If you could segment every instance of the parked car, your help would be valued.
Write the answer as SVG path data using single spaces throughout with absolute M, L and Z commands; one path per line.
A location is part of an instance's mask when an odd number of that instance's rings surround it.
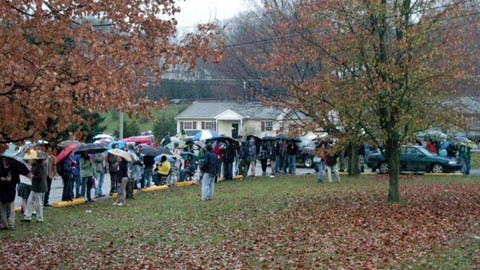
M 400 171 L 427 172 L 440 173 L 453 172 L 461 169 L 461 163 L 457 159 L 438 156 L 428 150 L 423 146 L 402 146 L 400 156 Z M 381 152 L 369 154 L 365 163 L 375 171 L 378 169 L 380 173 L 388 173 L 389 170 L 387 160 Z
M 297 145 L 298 149 L 297 156 L 297 164 L 299 164 L 303 167 L 308 168 L 313 168 L 313 159 L 315 155 L 315 150 L 318 143 L 317 141 L 308 140 L 304 139 L 296 139 L 295 141 Z

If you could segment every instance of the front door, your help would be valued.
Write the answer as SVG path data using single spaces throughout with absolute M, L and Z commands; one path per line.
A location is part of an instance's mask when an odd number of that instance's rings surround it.
M 231 134 L 232 138 L 236 138 L 234 139 L 238 138 L 238 130 L 239 124 L 237 123 L 232 123 L 232 132 Z

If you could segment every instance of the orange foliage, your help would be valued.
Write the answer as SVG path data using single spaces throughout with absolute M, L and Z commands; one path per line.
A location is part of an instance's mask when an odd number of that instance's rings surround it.
M 176 65 L 194 66 L 197 58 L 219 57 L 212 47 L 216 44 L 215 28 L 209 25 L 200 26 L 197 33 L 189 35 L 179 43 L 171 41 L 176 37 L 176 20 L 168 17 L 180 12 L 172 0 L 146 1 L 74 1 L 68 0 L 46 1 L 1 1 L 0 6 L 1 21 L 0 32 L 1 45 L 0 64 L 0 141 L 4 142 L 29 137 L 37 139 L 40 132 L 47 129 L 47 118 L 57 121 L 57 130 L 62 131 L 73 122 L 81 124 L 83 119 L 74 115 L 77 108 L 92 112 L 103 112 L 113 109 L 129 112 L 136 111 L 144 113 L 155 107 L 164 105 L 163 101 L 154 101 L 145 96 L 144 91 L 149 84 L 159 80 L 166 69 Z

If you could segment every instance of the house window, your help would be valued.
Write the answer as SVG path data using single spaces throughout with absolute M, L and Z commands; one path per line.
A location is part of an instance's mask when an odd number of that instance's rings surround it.
M 194 124 L 194 122 L 192 121 L 183 121 L 185 122 L 181 122 L 181 129 L 186 130 L 188 130 L 195 129 Z
M 267 131 L 273 131 L 273 122 L 271 121 L 262 121 L 261 124 L 261 130 L 262 132 Z
M 216 131 L 216 122 L 214 121 L 202 121 L 201 123 L 202 129 L 210 129 Z

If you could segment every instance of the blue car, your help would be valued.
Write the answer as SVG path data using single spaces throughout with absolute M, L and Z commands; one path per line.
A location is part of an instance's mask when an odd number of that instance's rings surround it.
M 439 156 L 431 152 L 422 146 L 402 146 L 400 157 L 400 172 L 422 172 L 443 173 L 454 172 L 461 169 L 462 165 L 460 161 L 454 158 L 451 158 Z M 371 168 L 374 172 L 378 169 L 380 173 L 388 173 L 389 169 L 387 160 L 381 152 L 368 154 L 366 161 L 367 166 Z

